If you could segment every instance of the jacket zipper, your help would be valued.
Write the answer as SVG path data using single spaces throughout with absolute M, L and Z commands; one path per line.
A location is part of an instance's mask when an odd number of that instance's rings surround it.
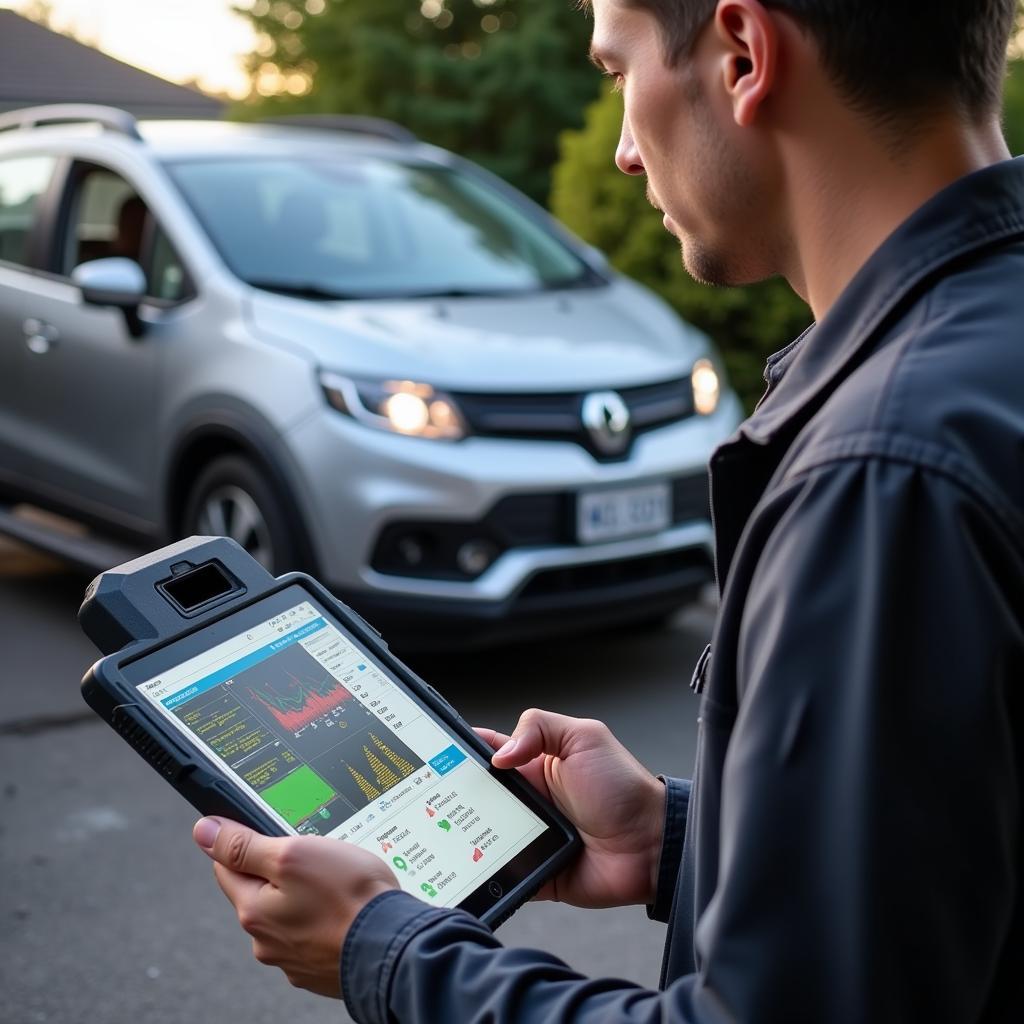
M 707 644 L 699 658 L 690 681 L 690 688 L 695 694 L 699 695 L 703 693 L 706 683 L 706 671 L 710 658 L 712 649 L 710 644 Z

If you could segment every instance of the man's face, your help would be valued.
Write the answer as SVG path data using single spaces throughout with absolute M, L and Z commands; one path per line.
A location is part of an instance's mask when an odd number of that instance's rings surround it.
M 624 97 L 624 120 L 615 162 L 624 173 L 647 175 L 649 201 L 664 213 L 665 228 L 680 240 L 684 265 L 694 278 L 711 284 L 736 285 L 763 279 L 774 271 L 766 219 L 763 169 L 733 120 L 731 105 L 720 77 L 723 58 L 715 32 L 706 27 L 692 53 L 683 57 L 678 67 L 667 67 L 659 24 L 650 12 L 625 6 L 624 0 L 594 0 L 593 55 L 620 84 Z

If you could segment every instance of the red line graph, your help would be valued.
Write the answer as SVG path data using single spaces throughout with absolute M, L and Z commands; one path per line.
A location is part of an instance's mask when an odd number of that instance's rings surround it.
M 280 693 L 276 689 L 259 692 L 250 688 L 249 693 L 268 709 L 277 721 L 289 731 L 296 732 L 322 715 L 339 707 L 353 696 L 343 685 L 326 680 L 319 684 L 306 683 L 288 671 L 290 693 Z

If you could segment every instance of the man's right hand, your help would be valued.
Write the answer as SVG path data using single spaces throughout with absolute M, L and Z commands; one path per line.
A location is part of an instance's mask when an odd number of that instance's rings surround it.
M 497 768 L 516 768 L 576 826 L 584 843 L 581 855 L 541 889 L 536 898 L 561 901 L 581 907 L 598 908 L 653 902 L 664 826 L 665 786 L 638 762 L 603 723 L 532 709 L 524 712 L 511 737 L 482 727 L 475 730 L 496 752 L 491 761 Z

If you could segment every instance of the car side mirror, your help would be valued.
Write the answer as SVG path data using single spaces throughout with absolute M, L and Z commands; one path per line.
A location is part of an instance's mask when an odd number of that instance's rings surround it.
M 81 290 L 83 301 L 89 305 L 120 308 L 124 314 L 129 332 L 133 338 L 141 337 L 145 327 L 138 315 L 138 309 L 146 294 L 147 284 L 144 272 L 138 263 L 131 259 L 120 257 L 112 257 L 89 261 L 81 264 L 72 270 L 71 279 Z

